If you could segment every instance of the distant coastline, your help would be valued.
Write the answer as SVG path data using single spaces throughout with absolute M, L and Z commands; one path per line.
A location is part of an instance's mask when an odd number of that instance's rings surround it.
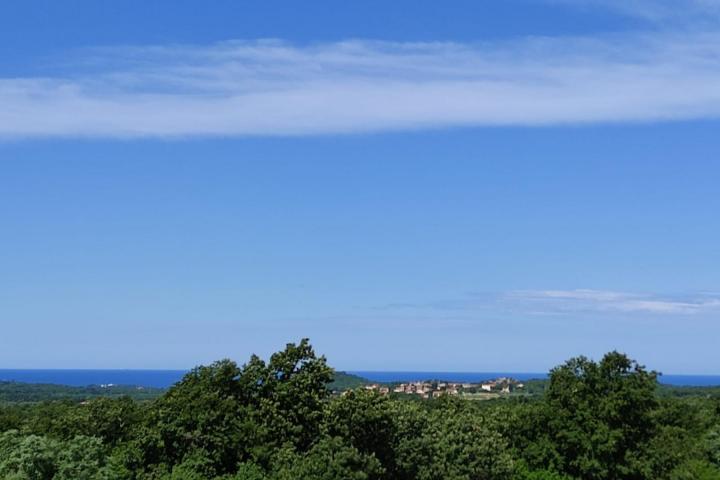
M 511 378 L 524 381 L 535 379 L 545 379 L 548 377 L 547 373 L 509 372 L 439 372 L 417 371 L 348 371 L 348 373 L 362 377 L 374 382 L 386 383 L 409 382 L 432 380 L 436 380 L 456 382 L 479 382 L 499 378 Z M 720 376 L 718 376 L 718 381 L 720 385 Z
M 354 374 L 374 382 L 387 383 L 397 382 L 418 381 L 433 379 L 460 382 L 477 382 L 502 377 L 506 377 L 524 381 L 536 379 L 548 379 L 548 373 L 506 372 L 404 372 L 382 371 L 348 371 L 348 373 Z M 674 386 L 693 386 L 697 387 L 720 386 L 720 375 L 677 375 L 669 374 L 659 376 L 659 383 Z
M 53 384 L 80 387 L 111 384 L 116 385 L 168 388 L 181 379 L 188 372 L 184 370 L 135 370 L 71 369 L 0 369 L 0 381 L 13 381 L 27 383 L 34 383 Z
M 0 381 L 14 381 L 28 383 L 42 383 L 84 387 L 84 386 L 109 384 L 164 388 L 169 387 L 181 379 L 187 370 L 109 370 L 75 369 L 71 370 L 57 369 L 0 369 Z M 385 371 L 349 371 L 347 372 L 374 382 L 386 383 L 429 380 L 433 379 L 460 382 L 475 382 L 502 377 L 510 377 L 518 380 L 543 379 L 547 378 L 547 373 L 497 372 L 429 372 L 425 371 L 409 372 Z M 660 383 L 676 386 L 720 386 L 720 375 L 661 375 Z

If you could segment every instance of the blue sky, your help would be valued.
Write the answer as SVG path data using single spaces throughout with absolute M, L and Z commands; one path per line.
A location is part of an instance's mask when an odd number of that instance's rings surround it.
M 253 352 L 265 355 L 307 335 L 337 368 L 367 370 L 543 371 L 571 356 L 621 349 L 651 367 L 669 373 L 720 373 L 716 345 L 720 332 L 719 164 L 720 68 L 720 3 L 683 0 L 683 9 L 662 1 L 513 0 L 500 2 L 232 2 L 95 2 L 10 1 L 0 9 L 0 365 L 6 368 L 184 368 L 227 356 L 243 361 Z

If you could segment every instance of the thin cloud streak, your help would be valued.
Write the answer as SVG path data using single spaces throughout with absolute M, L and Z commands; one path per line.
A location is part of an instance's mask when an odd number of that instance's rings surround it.
M 639 17 L 654 22 L 676 22 L 699 21 L 705 23 L 715 21 L 720 13 L 720 0 L 715 0 L 546 0 L 551 3 L 584 8 L 592 7 L 613 10 L 629 16 Z
M 431 312 L 461 316 L 470 319 L 501 315 L 520 315 L 565 317 L 570 316 L 622 315 L 623 317 L 638 316 L 667 316 L 674 317 L 720 313 L 720 294 L 704 292 L 680 295 L 669 295 L 585 289 L 573 290 L 522 290 L 468 295 L 456 298 L 415 303 L 393 303 L 372 307 L 373 311 L 414 316 Z
M 506 295 L 506 300 L 514 304 L 531 306 L 535 308 L 541 307 L 545 310 L 552 311 L 585 311 L 606 312 L 610 311 L 630 313 L 664 314 L 687 315 L 715 312 L 720 312 L 720 299 L 702 295 L 674 298 L 657 295 L 578 289 L 580 290 L 566 290 L 515 291 Z
M 532 38 L 506 44 L 402 43 L 356 41 L 310 46 L 296 46 L 276 41 L 232 42 L 206 47 L 161 47 L 88 50 L 72 73 L 42 78 L 0 78 L 0 138 L 44 137 L 160 137 L 336 134 L 472 126 L 536 126 L 617 122 L 647 122 L 720 117 L 720 34 L 708 33 L 690 35 L 624 36 L 597 38 Z

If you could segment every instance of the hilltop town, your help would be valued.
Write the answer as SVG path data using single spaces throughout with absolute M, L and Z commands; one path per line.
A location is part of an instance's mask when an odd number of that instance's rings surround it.
M 524 384 L 512 378 L 502 377 L 478 383 L 461 383 L 433 380 L 392 384 L 383 384 L 375 383 L 364 385 L 365 390 L 375 391 L 382 395 L 398 394 L 403 395 L 415 395 L 425 399 L 438 397 L 442 395 L 452 395 L 475 396 L 481 398 L 489 398 L 498 395 L 506 395 L 515 392 L 522 392 L 525 388 Z

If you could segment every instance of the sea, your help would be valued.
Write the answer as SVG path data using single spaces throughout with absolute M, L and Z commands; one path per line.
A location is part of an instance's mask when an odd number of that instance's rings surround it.
M 187 372 L 183 370 L 74 370 L 51 369 L 42 370 L 16 369 L 0 369 L 0 381 L 13 381 L 29 383 L 57 384 L 71 386 L 84 386 L 110 384 L 163 388 L 168 388 L 181 379 Z M 502 377 L 508 377 L 523 381 L 548 378 L 546 373 L 499 372 L 436 372 L 358 371 L 347 372 L 362 377 L 374 382 L 404 382 L 430 380 L 434 379 L 462 383 L 474 383 Z M 678 386 L 720 386 L 720 375 L 668 375 L 660 376 L 660 383 Z

